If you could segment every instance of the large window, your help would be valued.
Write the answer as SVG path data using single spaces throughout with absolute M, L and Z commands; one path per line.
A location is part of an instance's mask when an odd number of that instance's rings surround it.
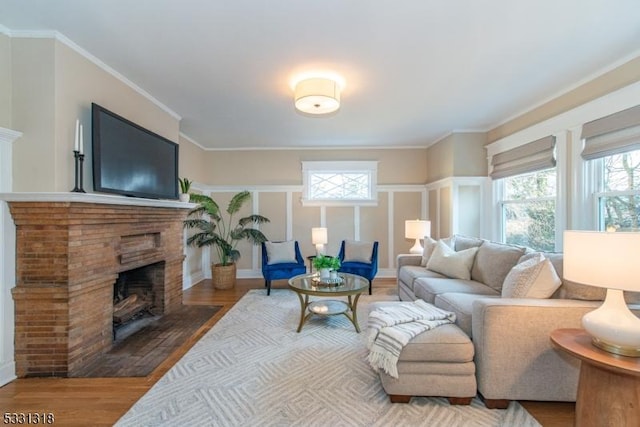
M 619 154 L 610 155 L 599 159 L 592 160 L 596 177 L 596 184 L 597 190 L 594 198 L 597 205 L 598 217 L 598 229 L 610 231 L 640 231 L 640 149 Z
M 524 246 L 543 251 L 554 251 L 556 247 L 557 184 L 556 151 L 556 136 L 551 135 L 492 155 L 490 176 L 494 179 L 494 188 L 498 196 L 500 241 L 510 244 Z
M 303 205 L 373 205 L 377 203 L 377 192 L 376 188 L 377 178 L 377 161 L 309 161 L 303 162 Z
M 502 192 L 503 196 L 500 205 L 502 216 L 502 241 L 511 244 L 525 246 L 538 250 L 547 251 L 553 251 L 555 247 L 556 183 L 556 168 L 543 170 L 504 178 L 498 182 L 502 185 Z

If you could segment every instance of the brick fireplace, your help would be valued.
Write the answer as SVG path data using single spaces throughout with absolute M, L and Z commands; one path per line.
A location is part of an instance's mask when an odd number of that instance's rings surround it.
M 65 198 L 71 201 L 9 201 L 10 212 L 16 225 L 16 286 L 12 291 L 15 307 L 15 351 L 16 373 L 17 377 L 44 376 L 74 376 L 95 357 L 111 348 L 113 340 L 113 311 L 114 285 L 120 273 L 155 264 L 162 264 L 162 276 L 154 286 L 154 312 L 167 314 L 182 305 L 183 221 L 190 206 L 176 202 L 132 202 L 125 204 L 119 196 L 73 195 Z

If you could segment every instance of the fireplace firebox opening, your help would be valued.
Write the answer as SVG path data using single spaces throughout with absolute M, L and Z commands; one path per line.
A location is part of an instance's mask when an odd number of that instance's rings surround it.
M 159 316 L 163 314 L 163 304 L 157 302 L 162 293 L 164 277 L 164 262 L 156 263 L 126 271 L 120 272 L 114 285 L 113 300 L 113 340 L 116 340 L 117 331 L 125 326 L 129 327 L 132 323 L 144 318 L 152 316 Z

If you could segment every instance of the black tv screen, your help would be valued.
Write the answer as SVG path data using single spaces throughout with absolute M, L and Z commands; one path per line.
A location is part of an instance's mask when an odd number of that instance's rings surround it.
M 178 199 L 178 161 L 179 145 L 136 124 L 94 103 L 92 109 L 93 182 L 94 191 L 118 194 L 128 196 L 158 199 Z

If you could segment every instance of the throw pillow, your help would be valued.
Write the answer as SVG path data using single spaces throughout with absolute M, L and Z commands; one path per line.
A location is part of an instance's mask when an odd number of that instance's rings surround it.
M 426 267 L 427 263 L 433 252 L 436 246 L 437 241 L 428 236 L 424 236 L 424 247 L 421 262 L 421 267 Z M 453 249 L 455 241 L 453 236 L 445 239 L 441 239 L 441 241 L 451 248 Z
M 369 242 L 352 241 L 346 240 L 345 243 L 345 247 L 344 258 L 343 262 L 352 262 L 371 263 L 371 259 L 373 250 L 373 244 Z
M 470 273 L 478 247 L 476 247 L 457 252 L 452 249 L 442 241 L 438 241 L 434 250 L 427 263 L 427 269 L 444 275 L 453 278 L 468 280 L 470 279 Z
M 287 241 L 283 242 L 265 242 L 267 253 L 268 265 L 283 263 L 296 263 L 295 242 L 293 241 Z
M 514 266 L 507 275 L 503 284 L 502 291 L 502 297 L 507 298 L 534 298 L 545 299 L 550 297 L 559 288 L 562 283 L 556 272 L 550 260 L 546 258 L 543 254 L 539 253 L 534 256 Z

